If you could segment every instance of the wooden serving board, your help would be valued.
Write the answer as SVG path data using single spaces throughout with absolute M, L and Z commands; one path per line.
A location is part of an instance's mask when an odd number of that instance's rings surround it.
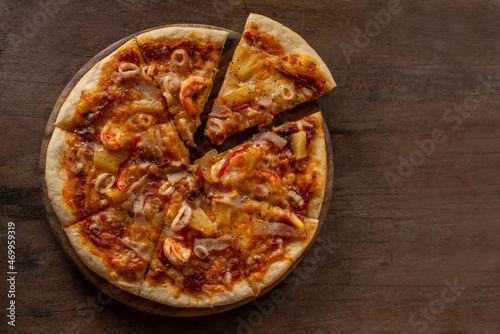
M 190 152 L 192 161 L 202 156 L 214 147 L 203 134 L 207 114 L 221 86 L 227 68 L 230 62 L 235 48 L 241 36 L 239 33 L 226 29 L 213 26 L 193 24 L 176 24 L 157 27 L 142 31 L 116 42 L 99 53 L 83 66 L 71 80 L 60 95 L 54 107 L 47 123 L 41 149 L 40 168 L 43 202 L 49 224 L 58 242 L 69 259 L 81 273 L 89 281 L 104 293 L 125 304 L 144 311 L 161 315 L 189 317 L 208 315 L 223 312 L 243 305 L 265 294 L 285 279 L 302 260 L 316 238 L 327 215 L 333 183 L 333 154 L 329 131 L 324 121 L 324 127 L 326 143 L 328 164 L 328 173 L 324 198 L 319 219 L 319 224 L 316 234 L 302 255 L 283 276 L 256 296 L 245 299 L 232 304 L 220 306 L 203 308 L 183 308 L 170 306 L 137 296 L 113 286 L 105 279 L 95 273 L 84 264 L 76 253 L 69 241 L 61 225 L 49 200 L 47 188 L 45 181 L 45 171 L 47 147 L 55 127 L 55 121 L 62 105 L 73 88 L 85 73 L 89 70 L 98 62 L 126 42 L 135 36 L 148 31 L 170 26 L 197 27 L 228 31 L 229 33 L 219 64 L 219 71 L 216 77 L 210 98 L 205 108 L 205 112 L 202 116 L 202 123 L 195 136 L 196 148 L 190 148 Z M 292 110 L 277 115 L 268 128 L 290 121 L 295 121 L 318 111 L 316 104 L 311 102 L 300 105 Z M 258 132 L 255 127 L 230 137 L 217 149 L 221 152 L 235 146 Z

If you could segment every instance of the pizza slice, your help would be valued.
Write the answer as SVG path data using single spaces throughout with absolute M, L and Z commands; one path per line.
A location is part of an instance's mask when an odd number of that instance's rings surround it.
M 240 257 L 238 251 L 238 238 L 234 236 L 217 234 L 209 237 L 189 226 L 181 232 L 174 231 L 169 227 L 165 228 L 158 244 L 140 292 L 140 296 L 165 304 L 180 307 L 211 307 L 228 304 L 253 296 L 254 292 L 245 280 L 240 267 Z
M 139 134 L 158 124 L 167 123 L 171 118 L 166 111 L 165 103 L 158 85 L 149 76 L 145 75 L 144 70 L 146 63 L 135 40 L 130 40 L 94 66 L 83 76 L 73 89 L 62 106 L 56 122 L 56 126 L 101 142 L 107 149 L 115 151 L 128 149 Z
M 209 217 L 211 204 L 202 195 L 195 168 L 190 174 L 186 174 L 172 190 L 173 195 L 166 210 L 163 230 L 144 281 L 141 287 L 140 296 L 162 303 L 179 307 L 206 307 L 227 304 L 253 295 L 253 291 L 243 278 L 240 264 L 238 236 L 218 227 L 214 219 Z M 178 187 L 185 184 L 184 188 Z
M 248 18 L 241 40 L 235 50 L 232 61 L 227 70 L 223 85 L 214 103 L 204 132 L 211 142 L 220 145 L 227 137 L 259 124 L 259 129 L 271 122 L 274 115 L 292 108 L 301 103 L 315 99 L 336 86 L 329 70 L 317 53 L 296 33 L 279 23 L 261 15 L 251 14 Z
M 115 203 L 123 201 L 129 196 L 130 188 L 140 180 L 145 180 L 144 176 L 152 169 L 172 170 L 189 163 L 189 153 L 175 130 L 173 123 L 155 125 L 147 131 L 137 136 L 126 151 L 122 150 L 116 151 L 106 148 L 102 143 L 56 127 L 53 134 L 47 150 L 46 167 L 45 176 L 49 198 L 62 225 L 65 226 L 94 214 Z
M 234 207 L 230 210 L 231 230 L 237 229 L 239 233 L 240 247 L 239 252 L 241 269 L 246 281 L 257 296 L 265 288 L 273 284 L 287 272 L 295 261 L 301 256 L 314 237 L 318 224 L 318 220 L 305 217 L 301 215 L 294 215 L 290 211 L 264 203 L 251 200 L 242 201 L 242 206 Z M 227 209 L 227 204 L 223 204 Z
M 200 115 L 203 111 L 205 103 L 209 96 L 217 69 L 217 65 L 228 33 L 225 31 L 201 28 L 179 27 L 168 27 L 147 32 L 137 37 L 137 42 L 148 66 L 144 68 L 144 74 L 153 78 L 161 88 L 169 114 L 173 116 L 174 122 L 181 137 L 190 146 L 196 147 L 193 137 L 200 123 Z
M 284 124 L 271 131 L 258 134 L 239 145 L 223 153 L 217 154 L 215 150 L 207 153 L 203 158 L 195 162 L 199 168 L 199 175 L 204 181 L 204 186 L 208 189 L 207 196 L 217 196 L 228 202 L 239 202 L 250 199 L 280 207 L 291 212 L 292 215 L 300 214 L 307 217 L 318 219 L 324 195 L 327 173 L 327 164 L 324 131 L 321 113 L 317 113 L 298 121 Z
M 118 167 L 126 158 L 120 155 L 113 155 L 107 154 L 105 158 L 99 159 L 101 152 L 106 153 L 105 148 L 81 136 L 55 127 L 53 135 L 47 150 L 46 169 L 45 175 L 49 198 L 63 227 L 100 211 L 112 203 L 112 199 L 105 192 L 114 184 Z

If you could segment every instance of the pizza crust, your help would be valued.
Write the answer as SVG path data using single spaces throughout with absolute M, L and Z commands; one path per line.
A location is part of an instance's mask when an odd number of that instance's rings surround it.
M 80 235 L 78 223 L 65 228 L 64 230 L 72 246 L 84 264 L 97 274 L 116 286 L 135 295 L 139 295 L 141 282 L 128 282 L 118 278 L 111 278 L 110 275 L 112 273 L 107 267 L 101 257 L 93 253 L 88 246 L 89 241 L 86 240 Z
M 316 179 L 318 183 L 318 187 L 316 189 L 307 206 L 306 215 L 310 218 L 318 219 L 320 214 L 325 192 L 327 176 L 327 160 L 323 119 L 321 112 L 319 112 L 309 116 L 317 122 L 316 134 L 315 136 L 309 145 L 309 158 L 312 166 L 316 166 L 315 170 L 317 174 Z
M 76 111 L 76 107 L 80 100 L 82 91 L 88 90 L 98 85 L 100 77 L 104 69 L 113 56 L 126 49 L 134 49 L 138 50 L 138 47 L 134 39 L 131 39 L 112 53 L 97 63 L 80 79 L 62 105 L 55 124 L 60 127 L 69 131 L 74 131 L 74 120 L 77 115 Z M 139 52 L 141 59 L 143 55 Z
M 299 240 L 288 243 L 285 247 L 285 252 L 291 259 L 294 262 L 302 255 L 313 239 L 316 233 L 319 221 L 316 219 L 305 218 L 305 228 L 307 232 L 307 238 L 304 240 Z
M 265 288 L 271 285 L 275 282 L 286 273 L 293 263 L 291 259 L 287 258 L 285 253 L 285 257 L 277 260 L 270 265 L 267 269 L 262 279 L 256 279 L 255 275 L 251 275 L 247 280 L 253 290 L 255 295 L 257 295 Z
M 152 287 L 146 279 L 142 284 L 139 296 L 146 298 L 165 304 L 177 307 L 194 307 L 198 308 L 219 306 L 224 305 L 231 304 L 249 297 L 253 297 L 254 293 L 247 282 L 243 282 L 236 283 L 231 290 L 227 290 L 215 293 L 211 296 L 204 293 L 189 293 L 183 292 L 177 287 L 171 284 L 166 285 L 159 287 Z
M 74 134 L 71 133 L 56 127 L 49 144 L 47 150 L 45 173 L 45 177 L 48 195 L 50 202 L 63 227 L 65 227 L 78 219 L 64 203 L 63 194 L 63 190 L 68 180 L 64 167 L 61 163 L 61 156 L 69 151 L 70 148 L 66 141 L 69 138 Z
M 246 22 L 246 26 L 253 22 L 259 29 L 264 31 L 268 34 L 276 38 L 281 44 L 287 53 L 297 53 L 309 56 L 314 59 L 322 75 L 326 81 L 326 85 L 325 92 L 337 86 L 328 68 L 324 62 L 314 49 L 299 35 L 287 27 L 276 21 L 264 16 L 251 13 Z
M 165 39 L 170 40 L 179 40 L 192 38 L 201 41 L 209 41 L 213 43 L 224 44 L 228 34 L 227 31 L 203 28 L 183 27 L 165 27 L 167 28 L 157 29 L 144 33 L 136 37 L 136 41 L 140 44 L 145 42 L 158 41 Z

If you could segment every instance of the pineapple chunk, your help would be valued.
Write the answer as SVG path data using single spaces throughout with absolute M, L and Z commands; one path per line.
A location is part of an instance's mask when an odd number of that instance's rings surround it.
M 262 155 L 261 151 L 258 148 L 254 147 L 249 147 L 247 150 L 246 156 L 247 168 L 248 171 L 252 171 L 255 170 L 257 164 Z
M 241 80 L 245 79 L 264 64 L 262 59 L 260 59 L 254 54 L 241 45 L 238 45 L 235 50 L 232 61 L 231 65 Z
M 214 156 L 218 154 L 218 151 L 215 149 L 211 149 L 213 150 L 208 151 L 204 156 L 196 160 L 195 159 L 194 165 L 198 165 L 198 169 L 202 169 L 209 168 L 210 164 L 211 166 L 211 161 Z
M 116 188 L 112 187 L 114 188 L 107 189 L 105 192 L 107 196 L 111 198 L 114 202 L 120 202 L 124 201 L 127 197 L 125 193 L 123 192 L 122 192 Z
M 219 226 L 223 226 L 230 225 L 231 223 L 232 214 L 233 210 L 233 207 L 227 204 L 222 204 L 222 203 L 214 207 L 214 211 L 216 223 Z
M 291 135 L 290 134 L 290 138 L 293 150 L 295 155 L 295 159 L 298 160 L 305 158 L 307 156 L 306 139 L 306 135 L 305 131 L 300 131 Z
M 290 212 L 290 219 L 293 225 L 298 228 L 301 229 L 305 227 L 304 223 L 292 212 Z
M 126 158 L 124 155 L 115 153 L 104 148 L 94 150 L 93 163 L 98 167 L 110 173 L 115 174 L 117 171 L 120 165 Z
M 138 101 L 134 101 L 132 104 L 132 108 L 137 110 L 135 111 L 145 111 L 162 112 L 164 109 L 162 105 L 160 100 L 153 101 L 149 100 L 140 100 Z
M 242 87 L 230 90 L 225 93 L 222 98 L 229 103 L 232 107 L 236 105 L 242 105 L 255 99 L 256 93 L 256 87 L 247 85 Z
M 217 226 L 216 225 L 206 214 L 201 208 L 198 208 L 193 211 L 189 224 L 191 227 L 200 231 L 207 235 L 211 235 L 215 230 Z

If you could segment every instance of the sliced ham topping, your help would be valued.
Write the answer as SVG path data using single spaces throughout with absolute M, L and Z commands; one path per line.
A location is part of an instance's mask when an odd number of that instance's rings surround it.
M 142 141 L 152 153 L 155 157 L 160 157 L 162 156 L 161 149 L 162 148 L 157 145 L 155 145 L 147 133 L 142 136 Z
M 178 241 L 184 241 L 184 236 L 183 236 L 179 233 L 175 231 L 170 228 L 165 228 L 164 230 L 167 235 L 174 239 Z
M 257 104 L 265 108 L 269 108 L 271 106 L 272 100 L 270 97 L 266 96 L 257 100 Z
M 127 247 L 135 252 L 145 260 L 149 260 L 150 257 L 154 250 L 153 244 L 149 244 L 145 242 L 135 241 L 131 240 L 129 237 L 125 237 L 121 239 L 121 243 Z
M 216 239 L 212 239 L 208 238 L 204 239 L 196 239 L 194 242 L 194 251 L 197 256 L 202 259 L 208 256 L 211 251 L 223 250 L 227 248 L 232 248 L 236 250 L 240 249 L 239 248 L 239 240 L 235 237 L 226 235 Z
M 154 133 L 155 137 L 155 145 L 160 149 L 158 150 L 162 151 L 163 143 L 159 129 L 155 129 Z
M 214 196 L 214 202 L 228 204 L 233 206 L 237 208 L 244 208 L 246 205 L 247 204 L 243 202 L 243 200 L 237 198 L 233 198 L 225 196 Z
M 137 197 L 133 204 L 133 209 L 135 214 L 143 214 L 144 212 L 144 206 L 145 202 L 144 200 L 144 196 L 141 195 Z
M 230 112 L 230 111 L 226 106 L 220 105 L 219 106 L 215 106 L 211 112 L 210 117 L 216 117 L 223 118 L 227 117 Z
M 132 204 L 138 196 L 142 193 L 145 188 L 145 184 L 147 176 L 147 174 L 140 179 L 132 184 L 126 193 L 128 202 L 129 200 Z
M 268 235 L 284 237 L 289 238 L 296 238 L 305 239 L 307 236 L 307 232 L 303 229 L 298 229 L 286 224 L 280 223 L 255 222 L 253 231 L 255 235 Z

